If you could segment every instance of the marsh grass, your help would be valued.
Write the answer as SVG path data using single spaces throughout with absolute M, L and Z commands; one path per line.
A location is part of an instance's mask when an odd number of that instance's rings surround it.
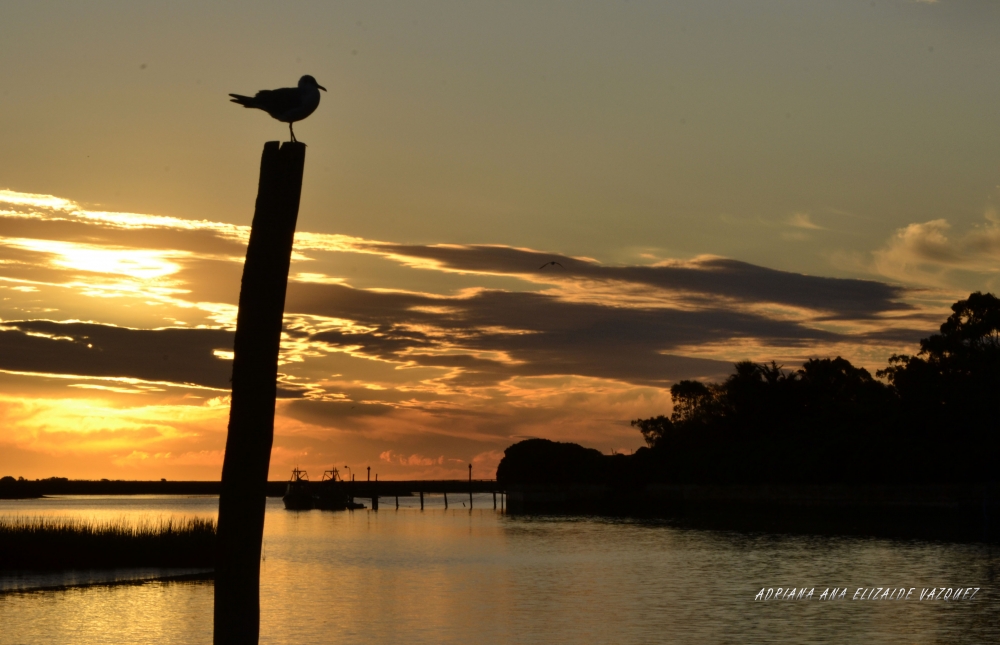
M 42 570 L 144 567 L 213 567 L 217 523 L 213 520 L 192 518 L 131 522 L 123 518 L 108 521 L 80 520 L 34 516 L 0 516 L 0 570 Z

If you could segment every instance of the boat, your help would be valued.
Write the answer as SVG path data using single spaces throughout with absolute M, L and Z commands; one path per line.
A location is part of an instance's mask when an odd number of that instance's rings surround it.
M 310 510 L 316 507 L 316 498 L 311 491 L 307 472 L 296 467 L 292 472 L 292 476 L 288 483 L 285 495 L 282 497 L 286 510 Z
M 348 482 L 342 479 L 337 468 L 333 467 L 329 470 L 324 471 L 316 497 L 316 508 L 324 510 L 357 510 L 366 508 L 363 504 L 354 502 L 353 498 L 348 489 Z

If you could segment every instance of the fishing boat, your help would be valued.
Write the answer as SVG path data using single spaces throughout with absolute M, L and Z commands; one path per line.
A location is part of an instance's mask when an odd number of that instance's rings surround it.
M 366 508 L 363 504 L 354 502 L 348 488 L 348 482 L 342 479 L 337 468 L 333 467 L 329 470 L 324 471 L 316 497 L 316 508 L 327 510 L 356 510 Z
M 286 492 L 282 499 L 286 510 L 310 510 L 316 507 L 316 499 L 310 489 L 310 484 L 307 472 L 296 467 L 292 472 L 292 476 L 288 483 Z

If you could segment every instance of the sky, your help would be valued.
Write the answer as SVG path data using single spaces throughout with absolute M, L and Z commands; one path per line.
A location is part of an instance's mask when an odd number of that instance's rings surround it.
M 628 421 L 671 412 L 670 385 L 681 379 L 722 380 L 738 360 L 771 361 L 793 369 L 809 358 L 840 355 L 873 371 L 936 330 L 951 303 L 977 290 L 996 292 L 1000 263 L 1000 5 L 984 0 L 618 2 L 4 3 L 0 17 L 0 475 L 124 479 L 219 479 L 225 438 L 236 304 L 264 141 L 288 139 L 286 125 L 228 102 L 228 95 L 291 85 L 309 73 L 330 91 L 295 133 L 309 148 L 286 307 L 271 479 L 286 479 L 292 467 L 378 473 L 383 479 L 461 477 L 491 478 L 506 446 L 529 436 L 576 442 L 608 452 L 635 450 L 643 441 Z

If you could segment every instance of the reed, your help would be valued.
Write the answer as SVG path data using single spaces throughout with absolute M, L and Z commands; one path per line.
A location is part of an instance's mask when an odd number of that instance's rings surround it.
M 144 567 L 213 567 L 217 524 L 213 520 L 192 518 L 131 522 L 123 518 L 108 521 L 80 520 L 34 516 L 0 516 L 0 570 L 42 570 Z

